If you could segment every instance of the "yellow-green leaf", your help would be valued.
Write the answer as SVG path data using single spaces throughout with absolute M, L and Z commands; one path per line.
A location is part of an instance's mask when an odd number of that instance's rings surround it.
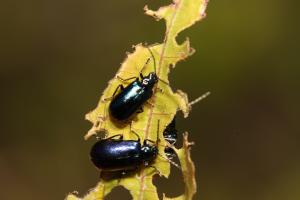
M 159 151 L 163 156 L 158 156 L 152 165 L 159 171 L 161 175 L 168 177 L 170 172 L 170 163 L 164 158 L 164 148 L 167 144 L 163 137 L 163 131 L 173 118 L 178 110 L 182 111 L 187 118 L 190 108 L 187 95 L 178 89 L 175 93 L 167 83 L 171 65 L 174 68 L 176 63 L 190 56 L 194 51 L 191 47 L 188 39 L 181 44 L 176 43 L 176 38 L 179 33 L 204 17 L 207 0 L 174 0 L 172 4 L 160 8 L 156 11 L 149 10 L 147 6 L 145 8 L 145 13 L 158 19 L 164 19 L 166 22 L 166 31 L 163 43 L 149 46 L 155 59 L 151 59 L 149 63 L 144 67 L 145 63 L 151 56 L 148 48 L 141 44 L 136 45 L 133 52 L 128 55 L 113 79 L 110 80 L 107 87 L 104 91 L 96 108 L 86 115 L 86 119 L 93 123 L 92 127 L 85 136 L 85 140 L 89 138 L 93 135 L 105 133 L 105 137 L 109 137 L 118 134 L 123 134 L 125 140 L 130 139 L 137 139 L 132 131 L 136 132 L 140 137 L 142 141 L 145 139 L 157 140 L 157 131 L 159 128 Z M 110 101 L 108 100 L 113 94 L 117 87 L 121 84 L 125 86 L 131 82 L 122 82 L 119 77 L 125 79 L 131 77 L 138 77 L 140 72 L 146 75 L 150 72 L 154 72 L 154 62 L 156 62 L 156 73 L 161 80 L 154 88 L 154 94 L 148 103 L 144 104 L 142 113 L 137 114 L 131 123 L 123 123 L 117 122 L 110 117 L 108 109 Z M 83 200 L 102 199 L 115 187 L 120 185 L 128 189 L 134 200 L 158 200 L 157 192 L 152 180 L 157 171 L 149 167 L 143 167 L 134 173 L 124 176 L 120 180 L 112 179 L 100 179 L 98 185 L 87 194 Z M 195 192 L 196 184 L 189 181 L 194 181 L 194 169 L 187 146 L 187 139 L 182 149 L 176 150 L 182 167 L 185 182 L 187 185 L 185 194 L 177 198 L 190 200 Z M 71 194 L 67 197 L 67 200 L 78 199 L 75 195 Z
M 190 149 L 191 145 L 194 145 L 188 141 L 188 133 L 183 134 L 183 145 L 181 149 L 176 150 L 176 152 L 180 161 L 183 177 L 185 185 L 185 192 L 181 196 L 174 198 L 168 198 L 164 196 L 163 200 L 192 200 L 193 197 L 197 190 L 195 176 L 195 167 L 193 161 L 191 160 Z

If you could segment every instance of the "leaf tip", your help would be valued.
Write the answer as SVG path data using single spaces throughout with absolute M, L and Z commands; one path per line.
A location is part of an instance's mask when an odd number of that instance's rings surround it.
M 199 19 L 200 17 L 199 21 L 200 20 L 206 17 L 206 11 L 209 0 L 204 0 L 204 1 L 201 7 L 200 6 L 200 11 L 199 14 L 200 12 Z

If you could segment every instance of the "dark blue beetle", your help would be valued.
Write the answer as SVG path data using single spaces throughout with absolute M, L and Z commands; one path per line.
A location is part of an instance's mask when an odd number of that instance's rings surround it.
M 166 127 L 163 133 L 163 135 L 165 139 L 169 144 L 174 145 L 176 144 L 178 136 L 176 126 L 176 115 L 175 115 L 172 121 Z M 172 147 L 166 147 L 164 151 L 166 155 L 169 159 L 172 159 L 176 157 L 176 154 Z M 210 94 L 210 92 L 206 92 L 206 93 L 197 98 L 188 104 L 190 107 L 195 104 L 199 102 L 205 98 Z
M 121 84 L 118 86 L 113 94 L 111 104 L 110 102 L 109 109 L 110 115 L 115 119 L 122 121 L 126 120 L 133 116 L 135 113 L 143 111 L 142 106 L 146 101 L 152 97 L 153 93 L 153 89 L 156 83 L 160 80 L 156 73 L 156 64 L 154 56 L 150 48 L 147 48 L 150 53 L 154 63 L 154 72 L 150 72 L 147 76 L 143 76 L 141 72 L 148 62 L 149 62 L 150 58 L 147 61 L 145 65 L 142 69 L 140 73 L 140 79 L 136 77 L 133 77 L 125 79 L 118 77 L 121 81 L 128 81 L 132 79 L 136 79 L 125 87 Z M 116 95 L 118 89 L 121 89 L 121 92 Z M 164 80 L 163 82 L 167 84 Z
M 177 164 L 168 158 L 165 157 L 158 152 L 159 138 L 159 122 L 158 120 L 157 138 L 156 142 L 146 139 L 142 145 L 141 145 L 139 136 L 134 132 L 138 138 L 137 140 L 123 140 L 123 135 L 116 135 L 99 141 L 94 144 L 90 152 L 90 158 L 93 163 L 99 170 L 109 172 L 116 172 L 114 171 L 124 172 L 137 169 L 142 166 L 148 166 L 153 168 L 160 173 L 155 167 L 150 165 L 155 159 L 158 155 L 166 160 L 176 167 L 180 168 Z M 154 143 L 149 145 L 148 142 Z
M 171 122 L 172 123 L 168 124 L 163 133 L 163 135 L 165 139 L 169 144 L 174 145 L 177 141 L 178 134 L 177 133 L 176 125 L 175 121 L 176 115 Z M 165 149 L 164 151 L 168 159 L 172 159 L 176 157 L 176 154 L 172 147 L 165 147 Z
M 175 116 L 172 121 L 168 124 L 163 133 L 163 135 L 166 141 L 167 141 L 172 145 L 174 145 L 176 143 L 178 135 L 177 132 L 176 125 L 176 121 L 175 123 L 176 119 L 175 120 L 176 116 Z
M 153 88 L 156 83 L 157 83 L 158 79 L 155 73 L 149 73 L 149 75 L 144 77 L 141 73 L 140 75 L 141 77 L 141 81 L 137 78 L 125 88 L 121 85 L 120 84 L 121 91 L 118 95 L 114 96 L 114 97 L 110 104 L 109 109 L 111 116 L 116 119 L 121 121 L 129 118 L 134 114 L 137 112 L 141 112 L 142 110 L 142 106 L 146 101 L 152 97 L 153 93 Z
M 142 146 L 140 142 L 140 139 L 136 140 L 123 140 L 123 135 L 116 135 L 109 138 L 101 140 L 95 143 L 92 148 L 90 154 L 91 160 L 95 166 L 99 169 L 103 171 L 123 171 L 134 170 L 142 166 L 147 166 L 157 157 L 158 153 L 158 147 L 157 149 L 158 142 L 154 146 L 147 143 L 152 140 L 145 140 Z M 114 138 L 118 137 L 118 139 Z

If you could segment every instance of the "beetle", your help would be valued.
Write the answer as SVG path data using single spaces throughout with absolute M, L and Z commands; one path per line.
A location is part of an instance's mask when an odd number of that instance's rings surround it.
M 150 57 L 148 59 L 140 72 L 140 81 L 138 77 L 133 77 L 125 79 L 117 76 L 118 79 L 124 82 L 134 79 L 129 85 L 125 87 L 121 84 L 117 87 L 113 94 L 111 98 L 106 99 L 112 99 L 109 106 L 109 111 L 111 116 L 115 119 L 119 121 L 124 121 L 132 117 L 136 113 L 143 112 L 142 105 L 153 96 L 153 89 L 156 84 L 159 80 L 167 84 L 169 84 L 162 80 L 157 76 L 156 71 L 156 65 L 155 58 L 151 50 L 148 46 L 147 48 L 150 53 L 152 58 L 153 58 L 154 72 L 150 72 L 147 76 L 143 76 L 142 72 L 144 68 L 150 60 Z M 117 94 L 118 89 L 122 91 Z
M 174 146 L 176 144 L 178 137 L 176 126 L 176 113 L 172 121 L 168 124 L 163 132 L 163 135 L 165 139 L 169 144 Z M 169 159 L 172 159 L 176 157 L 176 154 L 173 148 L 171 147 L 166 147 L 164 151 L 166 155 Z M 194 100 L 188 103 L 189 108 L 190 107 L 195 104 L 206 98 L 209 94 L 210 96 L 210 92 L 207 92 L 205 93 Z
M 124 172 L 137 169 L 141 166 L 148 166 L 154 168 L 159 174 L 160 172 L 155 167 L 150 165 L 154 161 L 158 155 L 169 162 L 171 164 L 180 169 L 180 166 L 168 158 L 160 154 L 158 150 L 159 140 L 159 119 L 158 121 L 157 134 L 157 138 L 156 142 L 148 139 L 145 139 L 142 146 L 141 144 L 139 135 L 133 132 L 137 136 L 138 140 L 123 140 L 123 134 L 118 134 L 105 139 L 100 140 L 93 145 L 90 152 L 90 158 L 93 163 L 99 170 L 109 172 L 114 172 L 118 171 L 120 172 Z M 149 144 L 150 141 L 153 144 Z
M 139 136 L 137 140 L 123 140 L 123 135 L 119 134 L 106 139 L 100 140 L 93 145 L 90 152 L 90 156 L 91 160 L 95 166 L 99 169 L 103 171 L 112 171 L 110 172 L 119 171 L 125 171 L 134 170 L 141 166 L 147 166 L 154 161 L 157 156 L 158 152 L 158 147 L 157 149 L 158 142 L 154 146 L 147 143 L 152 140 L 144 140 L 143 146 L 141 145 Z
M 172 121 L 168 124 L 163 132 L 163 135 L 166 141 L 167 141 L 172 145 L 174 145 L 177 141 L 178 134 L 176 133 L 178 132 L 176 128 L 176 116 L 175 116 Z
M 177 141 L 178 133 L 177 135 L 176 122 L 175 124 L 176 118 L 176 114 L 172 121 L 168 124 L 163 132 L 163 135 L 165 139 L 169 144 L 174 145 Z M 170 160 L 176 157 L 176 154 L 173 148 L 171 147 L 165 147 L 164 151 L 168 159 L 170 159 Z

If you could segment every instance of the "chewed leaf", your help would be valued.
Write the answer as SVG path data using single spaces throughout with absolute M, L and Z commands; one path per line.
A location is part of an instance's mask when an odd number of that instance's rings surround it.
M 167 125 L 176 113 L 178 109 L 183 110 L 186 115 L 188 115 L 189 109 L 187 97 L 182 91 L 174 93 L 168 84 L 164 83 L 168 81 L 168 77 L 170 62 L 164 59 L 163 65 L 159 64 L 156 68 L 157 72 L 156 73 L 163 82 L 159 81 L 155 89 L 155 92 L 149 103 L 145 103 L 143 107 L 143 112 L 136 115 L 132 122 L 133 123 L 119 123 L 112 119 L 109 113 L 109 109 L 108 109 L 110 101 L 105 99 L 109 99 L 120 84 L 126 85 L 130 82 L 122 82 L 119 77 L 126 79 L 130 77 L 138 77 L 143 68 L 143 74 L 148 74 L 154 71 L 154 61 L 152 60 L 144 67 L 145 63 L 151 56 L 148 49 L 141 45 L 136 45 L 134 53 L 129 54 L 127 58 L 114 78 L 110 81 L 108 86 L 105 90 L 96 109 L 86 115 L 86 118 L 91 121 L 94 125 L 85 137 L 86 139 L 100 131 L 104 131 L 110 134 L 124 134 L 128 133 L 130 137 L 130 124 L 132 130 L 134 130 L 138 133 L 142 132 L 140 135 L 141 139 L 148 138 L 156 141 L 157 120 L 160 119 L 161 124 Z M 157 63 L 161 58 L 163 45 L 157 45 L 150 47 L 156 61 Z M 178 57 L 176 63 L 183 58 Z M 189 50 L 185 51 L 188 55 Z
M 179 33 L 204 17 L 207 0 L 174 0 L 172 4 L 160 8 L 156 11 L 149 10 L 147 6 L 145 8 L 145 13 L 158 19 L 164 19 L 166 22 L 166 31 L 163 43 L 153 45 L 145 46 L 141 44 L 136 45 L 133 52 L 129 54 L 114 77 L 109 82 L 101 97 L 97 107 L 86 115 L 86 119 L 92 122 L 93 126 L 84 137 L 87 139 L 94 135 L 104 133 L 104 137 L 110 137 L 117 134 L 122 134 L 125 140 L 131 139 L 136 140 L 137 136 L 131 132 L 137 133 L 141 140 L 149 139 L 155 141 L 159 140 L 159 154 L 150 167 L 141 166 L 141 168 L 118 179 L 113 179 L 101 178 L 97 186 L 93 189 L 83 198 L 84 200 L 99 199 L 103 199 L 115 187 L 120 185 L 128 189 L 134 200 L 158 200 L 156 188 L 153 184 L 153 176 L 158 173 L 162 176 L 168 177 L 170 173 L 170 164 L 166 157 L 163 149 L 168 145 L 163 136 L 163 132 L 165 128 L 172 120 L 177 112 L 181 110 L 186 118 L 189 114 L 190 108 L 187 95 L 183 92 L 179 90 L 174 92 L 170 86 L 168 77 L 171 67 L 175 67 L 178 62 L 193 54 L 194 50 L 190 46 L 188 38 L 181 44 L 176 43 L 176 38 Z M 137 114 L 127 122 L 119 122 L 113 119 L 110 115 L 109 109 L 110 101 L 117 88 L 122 84 L 125 88 L 133 79 L 129 81 L 123 80 L 133 77 L 139 77 L 140 73 L 147 75 L 151 72 L 155 72 L 159 79 L 153 90 L 153 95 L 143 106 L 143 112 Z M 177 198 L 190 200 L 195 192 L 196 188 L 194 176 L 194 167 L 190 157 L 186 135 L 183 148 L 175 150 L 179 157 L 181 164 L 186 185 L 185 194 Z M 71 193 L 66 200 L 81 199 Z
M 109 183 L 105 182 L 103 183 L 99 183 L 96 187 L 91 190 L 90 191 L 84 198 L 80 198 L 78 197 L 74 194 L 69 194 L 66 198 L 65 200 L 104 200 L 104 197 L 109 193 L 110 193 L 113 188 L 117 186 L 116 180 L 114 181 L 110 181 Z
M 196 22 L 202 19 L 206 16 L 205 12 L 208 1 L 209 0 L 173 0 L 173 4 L 163 7 L 160 8 L 156 11 L 149 10 L 147 6 L 145 6 L 146 15 L 147 14 L 153 16 L 158 19 L 160 19 L 164 18 L 166 22 L 167 32 L 166 34 L 172 39 L 175 41 L 176 36 L 182 31 L 187 28 L 194 24 Z
M 183 145 L 181 149 L 175 150 L 177 154 L 180 161 L 184 181 L 185 185 L 185 192 L 181 196 L 174 198 L 168 198 L 164 196 L 163 200 L 192 200 L 193 197 L 196 192 L 197 186 L 196 188 L 195 171 L 195 167 L 193 162 L 191 159 L 190 150 L 190 146 L 194 144 L 188 141 L 188 133 L 183 134 Z
M 188 141 L 188 135 L 186 132 L 183 136 L 183 145 L 181 149 L 177 149 L 175 150 L 180 161 L 181 166 L 185 185 L 185 190 L 184 194 L 183 194 L 178 197 L 173 198 L 169 198 L 164 195 L 163 200 L 191 200 L 196 192 L 195 169 L 194 163 L 191 159 L 190 150 L 190 146 L 194 144 Z M 158 200 L 156 189 L 152 183 L 152 177 L 135 175 L 137 177 L 131 177 L 120 181 L 120 185 L 122 185 L 129 190 L 133 197 L 139 197 L 133 199 L 149 199 Z M 82 199 L 77 197 L 73 194 L 70 194 L 65 200 L 100 200 L 104 199 L 105 195 L 109 193 L 112 189 L 118 185 L 118 180 L 112 180 L 110 181 L 105 181 L 100 183 L 93 189 Z M 144 197 L 140 198 L 141 190 L 144 190 Z M 145 188 L 141 188 L 141 182 L 146 182 L 144 185 Z

